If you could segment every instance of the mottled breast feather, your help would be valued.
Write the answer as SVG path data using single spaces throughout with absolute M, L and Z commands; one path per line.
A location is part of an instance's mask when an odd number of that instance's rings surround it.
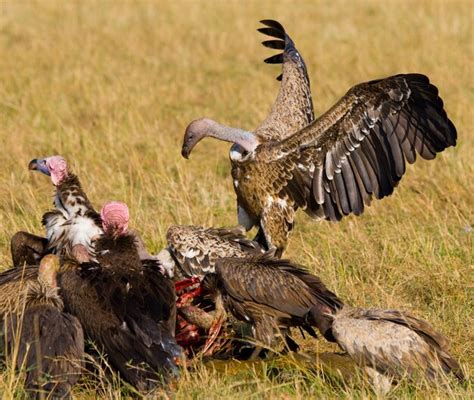
M 262 253 L 263 251 L 259 244 L 246 238 L 243 227 L 221 228 L 206 228 L 198 226 L 173 225 L 168 229 L 167 236 L 168 248 L 178 266 L 181 272 L 185 277 L 202 276 L 209 272 L 214 272 L 216 260 L 226 257 L 233 257 L 240 258 Z

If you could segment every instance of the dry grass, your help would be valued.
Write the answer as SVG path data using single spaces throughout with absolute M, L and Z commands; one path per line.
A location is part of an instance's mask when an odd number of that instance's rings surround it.
M 375 203 L 361 218 L 350 217 L 338 224 L 316 223 L 300 214 L 287 255 L 312 269 L 347 302 L 408 309 L 429 320 L 452 339 L 452 351 L 471 372 L 474 359 L 473 232 L 474 189 L 473 56 L 473 6 L 468 2 L 257 2 L 113 2 L 17 2 L 9 1 L 0 3 L 0 137 L 3 151 L 0 178 L 0 261 L 3 269 L 10 265 L 9 239 L 18 229 L 41 233 L 40 216 L 50 205 L 52 187 L 45 177 L 27 172 L 29 159 L 60 153 L 71 162 L 96 206 L 110 199 L 124 200 L 132 207 L 134 224 L 154 252 L 163 247 L 166 228 L 173 223 L 228 225 L 235 224 L 235 199 L 229 176 L 228 145 L 209 140 L 200 144 L 187 162 L 179 154 L 184 127 L 193 119 L 205 115 L 227 124 L 252 129 L 263 119 L 276 96 L 278 68 L 264 65 L 261 60 L 271 53 L 259 45 L 263 38 L 254 30 L 262 17 L 282 20 L 305 58 L 310 72 L 316 110 L 319 115 L 354 83 L 401 72 L 425 72 L 439 88 L 449 114 L 458 129 L 459 143 L 432 162 L 419 162 L 410 168 L 393 197 Z M 309 398 L 364 398 L 372 394 L 365 385 L 335 383 L 289 364 L 288 373 L 277 381 L 262 369 L 246 367 L 232 374 L 201 367 L 194 373 L 185 373 L 175 388 L 176 398 Z M 403 385 L 392 394 L 392 398 L 468 398 L 471 387 L 428 388 Z M 21 393 L 21 383 L 12 386 L 8 370 L 0 379 L 4 399 Z M 102 381 L 99 394 L 104 397 L 120 397 L 124 393 Z M 94 385 L 86 383 L 76 391 L 78 398 L 95 398 Z M 305 341 L 307 351 L 330 348 L 321 342 Z

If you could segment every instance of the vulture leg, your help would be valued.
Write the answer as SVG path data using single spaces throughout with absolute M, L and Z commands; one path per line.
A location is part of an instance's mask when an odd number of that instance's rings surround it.
M 255 361 L 258 357 L 259 359 L 260 355 L 264 349 L 263 347 L 257 344 L 256 344 L 254 349 L 248 359 L 248 361 Z
M 11 254 L 14 267 L 19 267 L 25 265 L 37 265 L 46 251 L 48 242 L 46 238 L 40 237 L 23 231 L 19 231 L 12 236 L 11 243 Z
M 264 246 L 268 250 L 274 251 L 275 257 L 280 258 L 286 248 L 288 238 L 289 234 L 293 228 L 293 224 L 295 212 L 294 208 L 286 201 L 280 199 L 277 201 L 271 202 L 263 211 L 261 216 L 260 225 L 265 241 Z
M 215 312 L 214 319 L 208 333 L 208 336 L 203 348 L 202 353 L 205 355 L 212 355 L 213 351 L 215 350 L 215 346 L 213 346 L 218 337 L 223 325 L 227 318 L 222 298 L 219 294 L 215 300 Z

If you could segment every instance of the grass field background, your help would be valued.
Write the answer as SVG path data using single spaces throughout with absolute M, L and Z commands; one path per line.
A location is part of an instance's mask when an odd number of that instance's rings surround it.
M 235 225 L 235 198 L 231 183 L 227 144 L 209 140 L 199 143 L 188 162 L 179 155 L 184 128 L 192 120 L 205 115 L 226 124 L 252 130 L 266 116 L 277 94 L 279 67 L 266 65 L 261 61 L 273 53 L 259 44 L 265 38 L 256 31 L 259 19 L 272 18 L 282 21 L 308 64 L 316 113 L 321 114 L 356 83 L 402 72 L 420 72 L 428 75 L 439 89 L 449 115 L 458 129 L 458 144 L 430 162 L 419 161 L 409 168 L 394 196 L 374 203 L 361 218 L 349 217 L 339 224 L 317 223 L 300 214 L 286 255 L 311 269 L 346 302 L 362 306 L 393 307 L 408 310 L 428 320 L 452 339 L 452 351 L 472 376 L 474 357 L 474 268 L 473 264 L 474 184 L 474 111 L 473 5 L 469 2 L 368 1 L 358 2 L 308 1 L 194 2 L 0 2 L 0 139 L 2 154 L 0 173 L 0 263 L 3 270 L 10 266 L 9 239 L 19 229 L 41 234 L 41 214 L 51 206 L 52 185 L 45 176 L 28 172 L 29 159 L 61 153 L 69 161 L 97 209 L 107 200 L 124 200 L 131 208 L 134 227 L 142 234 L 151 251 L 161 250 L 169 224 Z M 288 364 L 287 374 L 274 379 L 261 368 L 243 366 L 232 373 L 201 366 L 193 373 L 185 373 L 170 396 L 178 398 L 364 398 L 372 395 L 368 386 L 334 381 Z M 467 398 L 473 387 L 429 388 L 403 384 L 392 393 L 392 398 Z M 86 382 L 74 392 L 80 398 L 123 396 L 117 385 L 95 386 Z M 21 394 L 21 381 L 11 372 L 0 376 L 0 389 L 3 399 Z M 337 350 L 321 341 L 304 340 L 305 351 Z

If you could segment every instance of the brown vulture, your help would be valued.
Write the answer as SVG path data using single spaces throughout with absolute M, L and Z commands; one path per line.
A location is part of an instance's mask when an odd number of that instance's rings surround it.
M 277 259 L 265 254 L 265 255 L 244 259 L 229 258 L 219 260 L 216 264 L 215 273 L 206 274 L 202 284 L 204 291 L 210 293 L 215 300 L 218 311 L 215 323 L 220 324 L 225 318 L 225 312 L 229 312 L 240 321 L 246 321 L 252 325 L 257 344 L 262 344 L 268 347 L 272 345 L 275 335 L 281 333 L 285 336 L 290 349 L 294 349 L 298 347 L 288 335 L 290 327 L 301 327 L 315 337 L 312 326 L 316 326 L 327 340 L 334 341 L 331 332 L 331 315 L 343 306 L 341 300 L 323 284 L 319 278 L 311 274 L 301 267 L 286 260 Z
M 112 366 L 118 370 L 123 378 L 140 390 L 146 390 L 166 380 L 172 374 L 177 373 L 176 359 L 181 356 L 181 350 L 174 340 L 174 330 L 176 314 L 176 297 L 173 282 L 166 278 L 156 266 L 141 262 L 135 242 L 135 237 L 128 232 L 128 209 L 124 203 L 111 202 L 105 205 L 101 212 L 104 234 L 95 243 L 97 263 L 86 263 L 66 262 L 60 277 L 60 287 L 68 310 L 80 320 L 86 335 L 102 348 Z
M 263 253 L 263 249 L 254 241 L 247 239 L 243 227 L 207 228 L 196 226 L 174 225 L 167 230 L 167 248 L 161 251 L 157 257 L 169 275 L 175 278 L 175 285 L 178 296 L 178 311 L 177 332 L 176 336 L 178 343 L 188 351 L 194 353 L 200 346 L 201 340 L 207 331 L 210 338 L 201 348 L 208 349 L 217 338 L 213 336 L 219 332 L 213 332 L 210 322 L 212 316 L 206 312 L 212 310 L 212 305 L 206 303 L 202 297 L 200 283 L 205 274 L 209 272 L 214 272 L 216 263 L 219 259 L 227 257 L 241 258 Z
M 7 353 L 11 356 L 17 350 L 16 367 L 26 371 L 25 390 L 36 398 L 70 398 L 70 390 L 79 379 L 83 366 L 84 341 L 82 328 L 77 318 L 63 311 L 64 305 L 59 293 L 56 278 L 59 268 L 59 259 L 54 255 L 46 255 L 41 261 L 37 279 L 29 281 L 24 302 L 24 309 L 17 313 L 9 313 L 5 314 L 2 324 Z
M 343 350 L 347 352 L 354 361 L 364 369 L 378 391 L 385 393 L 390 390 L 392 382 L 406 376 L 413 379 L 426 377 L 429 381 L 440 377 L 445 374 L 452 373 L 460 380 L 464 380 L 464 376 L 459 364 L 449 353 L 449 340 L 438 332 L 427 322 L 408 313 L 396 310 L 374 309 L 361 309 L 346 306 L 333 316 L 332 331 L 334 337 Z
M 276 248 L 278 257 L 284 252 L 288 236 L 293 227 L 295 212 L 300 207 L 312 218 L 338 221 L 349 214 L 360 215 L 373 198 L 380 199 L 391 194 L 405 173 L 406 163 L 415 163 L 417 153 L 428 161 L 448 147 L 456 144 L 457 133 L 455 127 L 446 114 L 437 88 L 423 74 L 402 74 L 358 84 L 352 88 L 329 110 L 312 122 L 309 104 L 304 98 L 309 98 L 309 82 L 303 62 L 293 43 L 285 34 L 283 54 L 283 71 L 280 91 L 269 117 L 253 132 L 226 126 L 207 118 L 196 119 L 186 129 L 181 154 L 187 159 L 196 144 L 206 136 L 233 143 L 230 152 L 234 188 L 237 196 L 239 223 L 248 229 L 259 226 L 258 240 L 270 248 Z M 279 30 L 273 22 L 269 30 L 276 35 Z

